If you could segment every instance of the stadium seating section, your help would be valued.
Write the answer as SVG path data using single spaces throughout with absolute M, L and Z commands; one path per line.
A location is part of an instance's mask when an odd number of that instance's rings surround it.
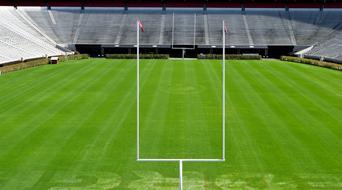
M 135 21 L 138 17 L 144 23 L 145 32 L 141 34 L 141 45 L 194 45 L 213 46 L 222 44 L 222 20 L 226 21 L 229 30 L 226 40 L 228 46 L 261 46 L 274 45 L 284 46 L 288 45 L 299 46 L 313 46 L 312 50 L 307 53 L 308 55 L 338 59 L 342 59 L 342 9 L 325 9 L 321 11 L 317 9 L 291 9 L 287 11 L 283 9 L 247 9 L 243 11 L 239 9 L 208 9 L 205 13 L 201 10 L 171 9 L 164 11 L 160 9 L 132 9 L 125 11 L 121 8 L 87 8 L 83 10 L 79 7 L 54 7 L 50 9 L 39 7 L 20 7 L 16 9 L 12 7 L 2 7 L 0 13 L 0 34 L 0 49 L 0 63 L 15 60 L 52 55 L 66 54 L 65 50 L 56 48 L 56 44 L 66 47 L 70 44 L 134 45 L 136 41 Z
M 12 8 L 1 8 L 0 13 L 0 63 L 12 62 L 30 59 L 42 57 L 58 55 L 62 55 L 69 52 L 56 48 L 56 43 L 48 37 L 41 33 L 39 29 L 32 26 L 25 20 L 19 12 Z

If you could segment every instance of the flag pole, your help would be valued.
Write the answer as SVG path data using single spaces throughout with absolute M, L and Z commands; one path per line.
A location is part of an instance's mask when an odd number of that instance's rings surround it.
M 140 72 L 140 68 L 139 47 L 139 37 L 140 39 L 139 32 L 139 21 L 137 20 L 137 54 L 137 80 L 136 78 L 137 82 L 137 160 L 141 159 L 140 158 L 140 141 L 139 137 L 140 131 L 139 132 L 140 126 L 139 127 L 140 122 L 140 107 L 139 109 L 140 103 L 140 86 L 139 82 Z
M 223 38 L 223 45 L 222 68 L 222 135 L 223 133 L 222 140 L 222 147 L 223 153 L 222 151 L 223 156 L 223 160 L 225 160 L 225 58 L 226 40 L 226 29 L 225 22 L 223 19 L 223 26 L 222 30 Z

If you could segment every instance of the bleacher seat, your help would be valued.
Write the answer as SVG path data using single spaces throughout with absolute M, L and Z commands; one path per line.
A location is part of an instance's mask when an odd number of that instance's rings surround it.
M 2 7 L 0 10 L 0 54 L 1 58 L 0 60 L 0 64 L 8 62 L 18 61 L 36 58 L 49 56 L 60 55 L 64 55 L 66 52 L 56 48 L 57 44 L 52 41 L 38 31 L 33 26 L 28 23 L 29 21 L 24 19 L 23 16 L 18 11 L 11 7 Z

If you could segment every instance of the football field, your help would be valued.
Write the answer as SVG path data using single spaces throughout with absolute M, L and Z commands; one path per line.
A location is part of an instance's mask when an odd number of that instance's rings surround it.
M 136 162 L 136 60 L 87 59 L 67 62 L 57 65 L 48 65 L 0 75 L 0 189 L 69 190 L 178 190 L 178 163 L 144 162 Z M 342 189 L 342 72 L 307 65 L 270 60 L 260 61 L 227 61 L 226 66 L 226 161 L 215 163 L 184 163 L 184 189 L 195 190 L 267 189 Z M 141 60 L 140 75 L 140 148 L 142 158 L 222 158 L 222 90 L 221 61 L 199 60 Z

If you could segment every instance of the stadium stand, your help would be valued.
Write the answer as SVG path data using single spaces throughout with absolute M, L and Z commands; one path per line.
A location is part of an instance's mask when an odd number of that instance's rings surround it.
M 339 46 L 342 17 L 342 9 L 336 9 L 341 5 L 333 1 L 324 1 L 327 3 L 312 3 L 305 1 L 268 3 L 259 1 L 237 1 L 233 0 L 228 2 L 216 1 L 171 1 L 114 1 L 87 1 L 34 1 L 32 5 L 44 6 L 48 5 L 50 7 L 19 7 L 15 9 L 10 7 L 2 8 L 0 22 L 4 23 L 0 29 L 2 33 L 13 40 L 9 42 L 0 38 L 0 42 L 22 52 L 23 59 L 45 55 L 49 56 L 62 54 L 66 51 L 58 49 L 56 45 L 74 49 L 75 45 L 101 45 L 127 47 L 132 47 L 136 42 L 136 35 L 135 22 L 138 17 L 147 29 L 141 35 L 141 45 L 150 47 L 158 45 L 171 48 L 175 46 L 194 47 L 198 46 L 209 47 L 219 46 L 222 42 L 222 20 L 225 20 L 228 27 L 228 33 L 226 39 L 226 44 L 232 47 L 238 46 L 242 48 L 277 46 L 296 46 L 305 47 L 314 46 L 306 55 L 339 59 L 341 58 Z M 1 60 L 7 59 L 8 55 L 2 54 Z M 17 1 L 17 5 L 25 5 L 21 1 Z M 5 21 L 14 20 L 12 25 Z M 169 9 L 155 9 L 164 6 Z M 183 9 L 189 6 L 193 9 Z M 25 46 L 19 43 L 25 41 Z M 141 7 L 135 9 L 130 7 Z
M 262 11 L 264 12 L 256 11 L 247 11 L 244 16 L 246 21 L 245 25 L 248 26 L 250 34 L 254 44 L 263 45 L 279 45 L 277 44 L 286 45 L 296 45 L 291 42 L 290 33 L 291 33 L 287 24 L 281 16 L 279 11 Z
M 312 50 L 307 53 L 307 56 L 310 57 L 318 59 L 321 59 L 329 61 L 330 60 L 341 60 L 342 62 L 342 32 L 338 32 L 334 37 L 328 40 L 323 43 L 318 44 L 314 46 Z
M 158 44 L 160 40 L 160 36 L 163 36 L 163 44 L 167 44 L 172 43 L 172 30 L 173 30 L 175 39 L 173 39 L 174 44 L 193 44 L 194 34 L 196 31 L 196 45 L 202 45 L 206 44 L 215 45 L 220 44 L 221 36 L 222 20 L 226 20 L 230 32 L 228 36 L 227 42 L 231 44 L 242 45 L 246 44 L 267 45 L 309 45 L 326 40 L 337 30 L 342 20 L 342 11 L 337 11 L 299 10 L 295 11 L 273 10 L 248 10 L 243 12 L 239 10 L 228 10 L 223 13 L 219 11 L 208 11 L 207 14 L 196 14 L 196 12 L 187 13 L 172 11 L 161 12 L 153 10 L 144 12 L 142 11 L 128 11 L 123 13 L 122 11 L 113 9 L 87 9 L 83 11 L 76 9 L 63 9 L 61 8 L 50 10 L 39 8 L 22 8 L 21 10 L 31 17 L 42 30 L 57 42 L 62 43 L 97 44 L 110 43 L 130 45 L 134 44 L 135 31 L 134 22 L 137 18 L 142 20 L 147 28 L 146 33 L 142 34 L 142 44 Z M 175 13 L 175 18 L 173 23 L 173 13 Z
M 56 45 L 45 36 L 39 33 L 36 29 L 32 28 L 18 12 L 14 8 L 11 7 L 7 8 L 1 8 L 0 11 L 0 57 L 0 65 L 7 62 L 20 61 L 42 57 L 58 55 L 63 55 L 66 53 L 70 53 L 57 48 L 56 49 Z
M 173 32 L 172 43 L 175 45 L 195 45 L 195 41 L 196 39 L 195 35 L 196 27 L 196 17 L 198 17 L 194 14 L 174 14 L 173 24 Z
M 234 45 L 249 45 L 248 36 L 248 32 L 245 25 L 244 24 L 243 16 L 240 11 L 230 11 L 229 13 L 225 14 L 212 14 L 207 15 L 208 19 L 209 35 L 209 43 L 212 44 L 220 44 L 222 39 L 222 33 L 221 35 L 222 27 L 222 20 L 225 20 L 228 28 L 228 33 L 226 41 L 227 44 Z

